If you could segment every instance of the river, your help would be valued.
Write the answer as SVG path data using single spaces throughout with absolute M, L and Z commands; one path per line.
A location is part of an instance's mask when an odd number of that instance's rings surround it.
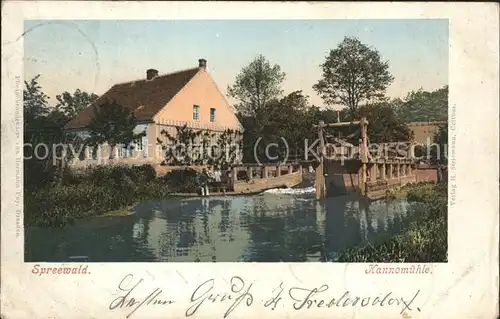
M 91 262 L 210 262 L 214 261 L 221 262 L 303 262 L 334 261 L 337 254 L 345 248 L 377 241 L 399 232 L 413 219 L 409 203 L 403 198 L 388 201 L 382 200 L 369 203 L 345 196 L 330 198 L 320 202 L 314 199 L 314 188 L 288 190 L 273 190 L 254 196 L 228 197 L 211 197 L 200 199 L 175 199 L 145 202 L 134 207 L 135 215 L 125 216 L 92 218 L 64 228 L 34 228 L 25 230 L 25 262 L 65 262 L 71 256 L 87 256 Z

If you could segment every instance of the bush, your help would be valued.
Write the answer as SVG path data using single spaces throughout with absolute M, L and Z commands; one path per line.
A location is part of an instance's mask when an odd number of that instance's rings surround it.
M 164 198 L 168 196 L 172 188 L 164 179 L 157 179 L 154 169 L 149 165 L 144 165 L 135 167 L 119 166 L 97 166 L 84 171 L 62 170 L 58 178 L 58 183 L 47 185 L 46 187 L 25 193 L 25 225 L 50 226 L 63 226 L 74 221 L 75 219 L 99 215 L 128 206 L 143 200 Z
M 132 197 L 127 193 L 110 187 L 85 184 L 80 185 L 58 186 L 43 189 L 28 195 L 25 204 L 25 216 L 27 224 L 34 224 L 42 226 L 60 226 L 71 222 L 75 219 L 99 214 L 125 206 L 132 204 Z
M 156 177 L 156 172 L 152 166 L 150 165 L 143 165 L 139 166 L 134 166 L 133 169 L 136 173 L 138 177 L 138 182 L 142 182 L 146 183 L 151 181 L 155 179 Z
M 428 183 L 420 183 L 409 187 L 407 195 L 408 200 L 414 202 L 410 209 L 416 210 L 415 214 L 419 216 L 418 220 L 410 224 L 409 228 L 403 233 L 392 237 L 387 241 L 373 245 L 369 244 L 363 247 L 356 247 L 347 249 L 340 254 L 337 261 L 342 262 L 447 262 L 447 188 L 446 184 L 441 184 L 437 185 Z
M 411 201 L 424 202 L 428 199 L 433 197 L 437 193 L 442 193 L 442 188 L 438 187 L 436 184 L 428 182 L 422 182 L 415 184 L 411 184 L 407 186 L 407 191 L 406 195 L 408 200 Z
M 83 170 L 78 170 L 66 168 L 62 170 L 58 177 L 61 185 L 74 185 L 84 183 L 86 182 L 96 184 L 106 184 L 117 185 L 121 183 L 125 180 L 131 181 L 135 183 L 146 183 L 155 179 L 156 177 L 156 173 L 154 169 L 151 165 L 130 166 L 118 165 L 112 165 L 108 166 L 101 166 L 89 167 Z
M 174 170 L 168 173 L 159 179 L 163 181 L 163 182 L 179 192 L 192 192 L 196 190 L 197 186 L 196 177 L 197 171 L 191 168 L 184 169 L 180 169 Z
M 147 183 L 143 184 L 138 187 L 136 191 L 136 197 L 138 200 L 159 199 L 168 197 L 172 189 L 167 185 L 162 180 L 158 179 Z

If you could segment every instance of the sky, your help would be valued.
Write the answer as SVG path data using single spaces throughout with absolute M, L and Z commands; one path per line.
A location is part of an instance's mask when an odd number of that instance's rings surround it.
M 198 66 L 198 58 L 206 58 L 209 72 L 225 95 L 228 85 L 233 84 L 237 74 L 259 54 L 263 54 L 272 64 L 278 64 L 286 74 L 282 87 L 285 94 L 301 89 L 315 106 L 324 106 L 323 101 L 311 87 L 321 78 L 321 65 L 330 51 L 336 47 L 346 36 L 353 36 L 379 51 L 383 60 L 389 60 L 389 70 L 395 78 L 387 93 L 389 97 L 405 97 L 408 92 L 419 89 L 434 90 L 448 84 L 448 21 L 424 19 L 414 20 L 344 20 L 102 20 L 36 20 L 25 21 L 24 47 L 25 81 L 41 73 L 40 81 L 43 91 L 52 98 L 48 102 L 56 103 L 55 96 L 65 91 L 73 92 L 76 88 L 101 95 L 106 92 L 113 84 L 145 78 L 147 69 L 152 68 L 159 70 L 159 75 Z

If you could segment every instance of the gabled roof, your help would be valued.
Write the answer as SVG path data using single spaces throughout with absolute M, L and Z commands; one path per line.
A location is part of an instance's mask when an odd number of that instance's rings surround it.
M 87 127 L 94 114 L 95 107 L 104 103 L 108 100 L 112 101 L 114 100 L 119 104 L 134 111 L 135 118 L 139 121 L 144 121 L 151 120 L 180 90 L 199 72 L 200 68 L 194 68 L 158 76 L 151 80 L 143 79 L 135 81 L 117 84 L 112 87 L 92 105 L 81 112 L 66 125 L 66 129 L 75 129 Z

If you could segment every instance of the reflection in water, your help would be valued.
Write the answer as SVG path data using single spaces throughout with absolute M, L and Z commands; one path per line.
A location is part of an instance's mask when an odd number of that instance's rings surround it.
M 134 215 L 122 217 L 104 217 L 83 221 L 63 229 L 26 229 L 25 261 L 66 261 L 70 255 L 87 255 L 93 262 L 168 261 L 203 261 L 207 262 L 258 261 L 268 262 L 317 261 L 332 260 L 338 252 L 346 248 L 379 240 L 390 234 L 397 233 L 413 219 L 408 214 L 408 204 L 404 200 L 367 202 L 346 196 L 332 198 L 317 202 L 311 192 L 270 192 L 260 195 L 240 197 L 213 197 L 200 199 L 152 201 L 136 206 Z

